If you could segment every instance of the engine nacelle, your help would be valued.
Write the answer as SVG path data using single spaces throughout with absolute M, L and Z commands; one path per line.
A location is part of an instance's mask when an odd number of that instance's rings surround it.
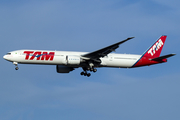
M 56 65 L 56 71 L 59 73 L 69 73 L 69 72 L 74 70 L 74 68 L 73 67 L 69 67 L 62 65 Z
M 81 61 L 81 58 L 77 56 L 67 56 L 66 61 L 67 59 L 67 64 L 70 65 L 79 65 Z

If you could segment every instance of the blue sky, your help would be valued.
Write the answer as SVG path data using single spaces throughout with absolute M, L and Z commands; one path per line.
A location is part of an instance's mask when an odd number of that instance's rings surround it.
M 180 50 L 179 48 L 180 14 L 179 1 L 175 0 L 170 1 L 166 0 L 148 0 L 144 1 L 140 0 L 94 0 L 88 1 L 80 0 L 76 1 L 60 0 L 33 0 L 29 1 L 21 0 L 17 1 L 11 0 L 5 1 L 0 1 L 0 53 L 1 57 L 5 54 L 10 51 L 21 49 L 65 50 L 66 51 L 85 51 L 90 52 L 101 48 L 125 39 L 128 37 L 136 36 L 133 40 L 127 42 L 120 46 L 115 52 L 122 53 L 141 54 L 150 46 L 162 35 L 167 35 L 167 40 L 161 55 L 172 53 L 176 53 L 177 55 L 169 59 L 167 63 L 146 67 L 130 69 L 99 68 L 96 74 L 92 74 L 90 78 L 80 76 L 81 69 L 80 68 L 68 74 L 60 74 L 56 73 L 55 66 L 31 65 L 19 65 L 20 69 L 17 71 L 14 70 L 15 66 L 11 63 L 6 61 L 2 58 L 0 60 L 1 65 L 0 94 L 0 119 L 5 120 L 37 120 L 42 119 L 47 120 L 51 119 L 56 120 L 62 119 L 71 120 L 97 120 L 101 119 L 106 120 L 112 119 L 117 120 L 121 119 L 126 120 L 158 120 L 160 119 L 167 120 L 171 119 L 176 120 L 180 119 L 179 110 L 180 112 L 180 90 L 179 86 L 180 82 L 179 57 Z

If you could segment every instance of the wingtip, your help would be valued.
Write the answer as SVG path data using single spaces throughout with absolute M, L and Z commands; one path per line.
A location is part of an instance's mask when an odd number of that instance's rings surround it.
M 127 38 L 127 40 L 129 40 L 134 38 L 136 37 L 131 37 Z

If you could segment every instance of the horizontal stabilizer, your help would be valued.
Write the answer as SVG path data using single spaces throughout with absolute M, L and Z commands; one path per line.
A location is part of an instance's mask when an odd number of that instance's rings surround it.
M 157 61 L 161 61 L 162 60 L 173 56 L 177 54 L 169 54 L 167 55 L 163 55 L 165 56 L 157 57 L 150 60 Z

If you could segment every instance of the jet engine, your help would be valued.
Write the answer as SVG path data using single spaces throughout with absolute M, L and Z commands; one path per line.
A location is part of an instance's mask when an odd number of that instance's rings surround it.
M 59 73 L 69 73 L 69 72 L 74 70 L 74 68 L 73 67 L 69 67 L 62 65 L 56 65 L 56 71 Z

